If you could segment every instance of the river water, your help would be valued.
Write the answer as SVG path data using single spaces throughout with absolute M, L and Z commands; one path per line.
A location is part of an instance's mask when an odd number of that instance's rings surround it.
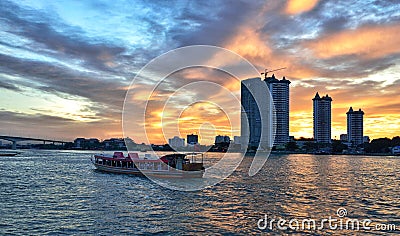
M 271 155 L 266 164 L 258 174 L 252 177 L 247 175 L 252 158 L 247 156 L 236 171 L 228 178 L 215 186 L 200 191 L 184 192 L 167 189 L 156 184 L 144 177 L 140 177 L 96 172 L 90 161 L 93 152 L 75 151 L 60 151 L 28 150 L 15 157 L 0 157 L 0 218 L 0 234 L 35 235 L 85 234 L 96 235 L 124 234 L 141 235 L 157 234 L 162 235 L 193 235 L 204 234 L 211 235 L 288 234 L 309 235 L 332 234 L 362 235 L 369 234 L 400 234 L 400 157 L 335 156 L 295 155 Z M 339 227 L 339 220 L 370 220 L 370 228 L 359 228 Z M 304 219 L 314 219 L 317 223 L 317 228 L 294 227 Z M 338 221 L 333 224 L 320 224 L 319 222 L 330 217 Z M 276 222 L 281 219 L 286 228 L 279 228 L 277 224 L 271 223 L 272 218 Z M 213 153 L 208 157 L 212 160 L 219 159 L 223 154 Z M 339 216 L 338 208 L 347 214 Z M 396 226 L 398 230 L 393 230 L 390 225 Z M 387 226 L 387 230 L 382 230 L 382 226 Z

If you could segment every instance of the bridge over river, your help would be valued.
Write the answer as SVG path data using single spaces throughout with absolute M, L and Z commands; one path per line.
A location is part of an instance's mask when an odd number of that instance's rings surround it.
M 47 139 L 36 138 L 26 137 L 10 136 L 0 135 L 0 139 L 5 140 L 12 142 L 12 148 L 14 151 L 17 147 L 17 142 L 28 141 L 36 141 L 43 142 L 43 144 L 46 144 L 46 142 L 54 144 L 57 143 L 64 145 L 68 141 L 63 141 Z

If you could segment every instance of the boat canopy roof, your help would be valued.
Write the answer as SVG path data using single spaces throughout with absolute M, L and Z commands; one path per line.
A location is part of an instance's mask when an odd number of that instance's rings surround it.
M 95 158 L 99 158 L 105 160 L 116 161 L 135 162 L 161 162 L 161 160 L 159 159 L 140 159 L 138 153 L 128 153 L 128 156 L 125 157 L 123 153 L 124 152 L 113 152 L 115 153 L 111 156 L 101 155 L 95 155 Z
M 161 162 L 161 160 L 159 159 L 147 159 L 131 158 L 129 157 L 117 158 L 109 156 L 97 155 L 95 155 L 95 158 L 97 158 L 105 160 L 115 161 L 132 162 L 147 162 L 145 163 L 154 162 Z

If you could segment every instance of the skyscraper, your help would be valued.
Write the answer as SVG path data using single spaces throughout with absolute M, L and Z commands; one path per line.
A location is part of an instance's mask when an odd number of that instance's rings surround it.
M 317 91 L 316 96 L 312 99 L 313 101 L 313 118 L 314 136 L 314 140 L 319 143 L 331 143 L 331 106 L 332 98 L 327 95 L 322 97 L 321 98 Z
M 260 90 L 260 83 L 262 84 L 260 78 L 253 78 L 251 79 L 243 80 L 241 83 L 241 134 L 243 145 L 248 139 L 248 147 L 252 148 L 256 148 L 259 146 L 261 134 L 261 115 L 257 105 L 256 98 L 255 98 L 258 94 L 264 92 Z
M 349 111 L 345 114 L 347 114 L 347 129 L 348 141 L 355 145 L 358 145 L 363 143 L 364 142 L 363 131 L 363 118 L 364 112 L 360 109 L 357 111 L 353 111 L 353 107 L 350 107 Z
M 230 141 L 231 141 L 229 136 L 225 136 L 219 135 L 215 137 L 215 142 L 213 143 L 217 144 L 224 143 L 228 143 L 229 145 Z
M 264 80 L 266 82 L 272 96 L 275 108 L 276 114 L 276 132 L 274 144 L 275 146 L 280 145 L 285 145 L 289 140 L 289 85 L 291 82 L 284 77 L 280 80 L 276 79 L 274 75 L 271 76 L 273 77 L 269 77 Z
M 273 142 L 274 127 L 273 126 L 273 119 L 272 98 L 268 92 L 268 88 L 265 82 L 258 77 L 241 81 L 241 107 L 242 105 L 241 114 L 241 142 L 242 148 L 258 149 L 265 149 L 272 148 Z M 248 141 L 247 147 L 245 146 Z
M 193 145 L 198 144 L 198 135 L 194 134 L 191 134 L 187 135 L 187 144 L 189 145 Z
M 241 128 L 241 132 L 242 140 L 249 140 L 249 147 L 258 147 L 259 145 L 265 147 L 272 147 L 272 145 L 285 145 L 289 140 L 289 87 L 290 81 L 285 79 L 277 80 L 274 75 L 271 77 L 265 78 L 263 82 L 260 78 L 255 78 L 243 80 L 241 86 L 241 101 L 242 105 Z M 275 107 L 275 111 L 276 117 L 273 112 L 274 112 L 273 107 Z M 275 140 L 273 140 L 274 134 L 275 136 Z
M 185 145 L 185 139 L 183 138 L 177 137 L 179 136 L 175 136 L 172 138 L 170 138 L 168 142 L 170 146 L 174 148 L 174 147 L 178 148 L 186 146 Z

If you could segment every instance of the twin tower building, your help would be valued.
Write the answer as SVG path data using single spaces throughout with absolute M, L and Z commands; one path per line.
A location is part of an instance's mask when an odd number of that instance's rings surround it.
M 248 149 L 267 149 L 273 146 L 282 146 L 289 142 L 289 85 L 291 82 L 284 77 L 280 80 L 276 79 L 274 75 L 271 77 L 265 77 L 264 81 L 259 78 L 253 78 L 241 81 L 241 102 L 242 106 L 241 115 L 241 130 L 242 146 L 248 141 Z
M 241 132 L 242 144 L 248 141 L 248 149 L 265 149 L 274 146 L 284 146 L 290 141 L 289 134 L 289 85 L 291 82 L 284 77 L 280 80 L 276 79 L 274 75 L 270 77 L 265 77 L 263 81 L 259 78 L 253 78 L 241 81 L 241 102 L 242 106 L 241 115 Z M 317 92 L 313 100 L 313 123 L 314 131 L 313 133 L 314 141 L 320 143 L 331 143 L 331 108 L 332 98 L 327 95 L 321 97 Z M 347 131 L 348 141 L 356 145 L 363 143 L 363 118 L 364 112 L 360 110 L 354 112 L 351 106 L 347 114 Z

